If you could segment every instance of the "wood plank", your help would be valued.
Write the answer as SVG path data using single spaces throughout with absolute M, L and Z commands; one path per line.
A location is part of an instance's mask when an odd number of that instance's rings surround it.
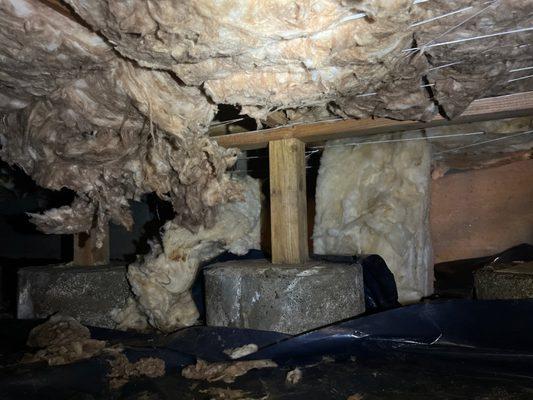
M 308 124 L 300 124 L 284 127 L 218 136 L 214 139 L 223 147 L 234 147 L 246 150 L 262 148 L 266 147 L 270 141 L 295 138 L 307 143 L 365 135 L 396 132 L 440 126 L 526 116 L 533 115 L 533 91 L 477 100 L 474 101 L 461 116 L 452 120 L 448 120 L 440 116 L 435 117 L 431 122 L 409 121 L 400 121 L 383 118 L 354 119 L 326 121 Z
M 85 232 L 74 234 L 74 242 L 73 263 L 77 266 L 86 266 L 88 267 L 109 264 L 110 258 L 109 254 L 110 250 L 109 241 L 109 228 L 107 225 L 106 230 L 106 235 L 102 248 L 96 248 L 96 238 L 93 229 L 89 234 Z
M 495 254 L 521 243 L 533 243 L 533 160 L 525 160 L 501 166 L 446 175 L 442 178 L 432 181 L 430 219 L 435 263 L 456 260 L 481 257 Z
M 270 180 L 271 231 L 272 262 L 278 264 L 297 264 L 304 263 L 308 258 L 307 227 L 306 182 L 305 153 L 305 145 L 302 141 L 295 139 L 286 139 L 269 143 Z

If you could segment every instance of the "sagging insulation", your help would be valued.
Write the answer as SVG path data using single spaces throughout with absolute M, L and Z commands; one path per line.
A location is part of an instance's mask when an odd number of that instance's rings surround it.
M 96 227 L 101 239 L 105 225 L 109 220 L 129 228 L 132 224 L 128 200 L 139 199 L 143 193 L 154 192 L 173 203 L 180 224 L 193 230 L 202 225 L 211 226 L 214 221 L 213 211 L 218 205 L 239 197 L 239 191 L 224 173 L 235 161 L 235 151 L 220 148 L 204 134 L 216 108 L 208 101 L 198 88 L 181 85 L 175 78 L 166 72 L 144 69 L 117 56 L 101 37 L 39 2 L 23 0 L 16 1 L 0 1 L 0 58 L 0 84 L 2 91 L 0 111 L 3 115 L 0 127 L 1 158 L 10 163 L 18 165 L 41 186 L 56 190 L 66 187 L 76 191 L 77 197 L 72 205 L 33 216 L 33 222 L 46 233 L 75 233 Z
M 432 293 L 433 281 L 432 256 L 429 225 L 430 146 L 424 141 L 384 143 L 353 146 L 345 145 L 354 141 L 339 140 L 328 142 L 322 155 L 317 184 L 315 222 L 313 236 L 315 254 L 378 254 L 384 259 L 394 275 L 398 289 L 400 301 L 404 303 L 413 302 Z M 389 137 L 381 137 L 384 141 Z
M 276 125 L 280 121 L 309 121 L 337 116 L 348 117 L 381 116 L 402 119 L 429 119 L 439 111 L 450 118 L 459 114 L 475 98 L 527 88 L 530 80 L 509 81 L 508 71 L 532 65 L 531 30 L 442 46 L 433 45 L 452 39 L 476 37 L 530 25 L 533 3 L 527 0 L 503 0 L 491 2 L 435 0 L 415 3 L 410 0 L 223 1 L 202 0 L 174 1 L 130 0 L 65 1 L 71 6 L 70 18 L 39 2 L 27 0 L 0 0 L 0 115 L 0 158 L 19 166 L 42 186 L 53 189 L 67 187 L 78 193 L 73 205 L 32 217 L 39 228 L 47 233 L 74 233 L 96 227 L 101 239 L 108 220 L 129 227 L 132 223 L 127 201 L 153 191 L 172 202 L 182 225 L 192 230 L 213 225 L 215 208 L 239 195 L 223 172 L 234 162 L 234 152 L 222 149 L 204 136 L 219 104 L 231 104 L 258 121 Z
M 263 121 L 272 110 L 295 109 L 304 113 L 313 108 L 327 109 L 330 114 L 355 117 L 375 115 L 397 118 L 426 119 L 437 113 L 439 108 L 448 116 L 457 116 L 473 99 L 509 89 L 508 70 L 532 64 L 531 48 L 519 46 L 531 42 L 531 32 L 494 36 L 487 40 L 466 41 L 456 45 L 431 46 L 449 40 L 475 37 L 530 26 L 533 4 L 528 0 L 503 0 L 487 2 L 475 0 L 432 0 L 426 3 L 409 0 L 269 0 L 233 0 L 225 1 L 199 0 L 177 1 L 131 0 L 126 3 L 112 0 L 66 0 L 91 27 L 103 34 L 120 54 L 148 68 L 172 71 L 187 85 L 202 86 L 209 97 L 216 103 L 241 105 L 243 113 Z M 510 85 L 515 89 L 526 82 L 518 81 Z
M 169 332 L 181 327 L 193 325 L 197 321 L 199 314 L 190 292 L 193 283 L 201 263 L 213 258 L 225 251 L 240 255 L 246 254 L 249 249 L 256 249 L 260 247 L 260 227 L 261 195 L 259 181 L 247 177 L 238 179 L 239 184 L 243 186 L 243 196 L 240 200 L 219 206 L 216 210 L 214 224 L 209 228 L 201 228 L 194 234 L 174 220 L 169 222 L 163 227 L 162 244 L 153 244 L 151 252 L 128 267 L 128 276 L 136 301 L 136 305 L 131 304 L 124 312 L 117 315 L 120 328 L 139 328 L 139 314 L 131 310 L 135 307 L 150 325 L 162 331 Z

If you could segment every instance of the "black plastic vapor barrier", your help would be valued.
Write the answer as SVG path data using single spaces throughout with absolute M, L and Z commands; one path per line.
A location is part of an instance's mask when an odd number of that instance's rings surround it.
M 356 391 L 365 393 L 365 399 L 397 398 L 422 399 L 472 398 L 487 399 L 527 399 L 533 392 L 533 300 L 498 301 L 450 300 L 412 305 L 348 320 L 296 336 L 242 329 L 197 326 L 184 329 L 168 336 L 138 335 L 101 329 L 91 329 L 94 338 L 123 343 L 126 354 L 131 361 L 144 357 L 158 357 L 165 360 L 168 372 L 164 378 L 132 381 L 119 392 L 108 391 L 106 378 L 110 364 L 102 357 L 62 366 L 50 367 L 41 364 L 3 367 L 0 371 L 0 399 L 123 398 L 136 398 L 147 391 L 158 398 L 210 398 L 208 388 L 217 384 L 272 399 L 345 398 Z M 260 350 L 242 359 L 271 359 L 279 363 L 279 368 L 251 371 L 231 385 L 205 382 L 195 384 L 181 377 L 180 369 L 201 359 L 211 362 L 229 360 L 223 350 L 256 343 Z M 32 325 L 26 321 L 11 321 L 0 325 L 0 338 L 5 346 L 9 337 L 25 337 Z M 288 386 L 284 380 L 287 371 L 299 366 L 307 377 L 298 387 Z M 426 397 L 431 387 L 432 396 Z

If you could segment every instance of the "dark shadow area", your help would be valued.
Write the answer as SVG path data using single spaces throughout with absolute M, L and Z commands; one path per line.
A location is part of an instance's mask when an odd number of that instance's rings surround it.
M 73 191 L 66 189 L 57 191 L 45 189 L 39 186 L 19 168 L 0 162 L 0 237 L 1 241 L 0 252 L 0 313 L 5 316 L 12 316 L 16 315 L 17 273 L 23 267 L 52 265 L 71 262 L 73 258 L 73 235 L 51 235 L 42 233 L 30 222 L 27 213 L 40 213 L 50 209 L 70 204 L 76 195 Z M 133 229 L 129 232 L 123 227 L 110 223 L 110 257 L 113 262 L 130 264 L 140 254 L 146 254 L 150 250 L 149 241 L 160 240 L 160 228 L 175 215 L 170 203 L 160 199 L 152 193 L 144 196 L 141 202 L 131 201 L 130 206 L 134 221 Z
M 219 122 L 213 122 L 214 126 L 218 123 L 222 123 L 230 121 L 236 121 L 232 123 L 246 130 L 257 130 L 257 124 L 255 119 L 248 117 L 250 116 L 240 114 L 241 108 L 237 106 L 229 104 L 218 104 L 218 111 L 215 116 L 214 120 Z
M 0 311 L 8 315 L 15 315 L 17 271 L 22 267 L 61 263 L 72 260 L 72 239 L 70 235 L 47 235 L 40 232 L 29 221 L 28 213 L 39 213 L 48 209 L 70 204 L 75 195 L 71 190 L 65 189 L 58 191 L 44 189 L 40 187 L 18 167 L 11 167 L 7 163 L 0 161 L 0 239 L 2 244 L 0 248 Z
M 142 202 L 130 202 L 135 222 L 132 232 L 128 232 L 124 227 L 113 225 L 111 227 L 111 255 L 113 259 L 119 259 L 128 263 L 135 261 L 138 255 L 146 255 L 150 250 L 150 242 L 155 241 L 160 241 L 160 237 L 161 229 L 165 223 L 175 217 L 175 213 L 170 202 L 161 200 L 154 192 L 143 196 Z

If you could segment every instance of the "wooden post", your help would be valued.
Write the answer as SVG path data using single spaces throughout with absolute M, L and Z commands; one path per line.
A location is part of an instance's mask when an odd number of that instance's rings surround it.
M 96 266 L 109 264 L 109 229 L 107 225 L 105 229 L 106 233 L 102 247 L 98 248 L 96 246 L 96 236 L 93 228 L 88 235 L 86 232 L 74 234 L 74 244 L 73 261 L 75 266 Z
M 308 258 L 307 225 L 306 180 L 305 143 L 297 139 L 283 139 L 283 140 L 269 142 L 270 185 L 271 231 L 272 262 L 279 264 L 297 264 L 304 263 Z

